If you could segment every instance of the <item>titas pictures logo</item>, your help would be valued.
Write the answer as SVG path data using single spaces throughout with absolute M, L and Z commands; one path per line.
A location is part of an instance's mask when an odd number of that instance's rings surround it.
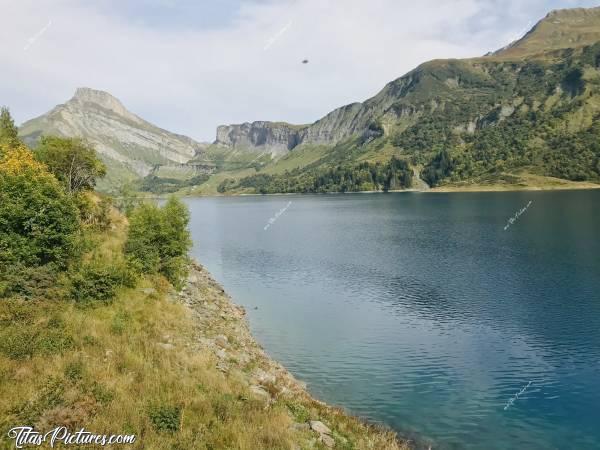
M 75 432 L 71 432 L 65 427 L 58 427 L 45 433 L 35 431 L 33 427 L 25 426 L 20 426 L 9 429 L 8 438 L 15 440 L 15 447 L 20 449 L 29 446 L 40 446 L 46 443 L 52 448 L 60 444 L 65 445 L 92 445 L 107 446 L 105 445 L 133 444 L 136 439 L 136 435 L 113 435 L 97 434 L 87 431 L 83 428 Z

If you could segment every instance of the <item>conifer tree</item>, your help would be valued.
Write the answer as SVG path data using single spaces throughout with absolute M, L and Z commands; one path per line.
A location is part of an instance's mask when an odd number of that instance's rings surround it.
M 18 134 L 18 130 L 14 123 L 8 108 L 3 106 L 0 110 L 0 143 L 11 146 L 15 146 L 19 143 Z

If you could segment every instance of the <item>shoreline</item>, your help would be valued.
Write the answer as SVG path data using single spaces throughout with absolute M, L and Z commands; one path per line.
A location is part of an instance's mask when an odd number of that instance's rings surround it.
M 593 190 L 600 189 L 600 184 L 588 182 L 575 182 L 562 180 L 554 185 L 550 184 L 542 185 L 503 185 L 499 184 L 493 185 L 478 184 L 459 186 L 461 185 L 446 185 L 425 189 L 417 189 L 411 188 L 405 189 L 384 191 L 380 190 L 335 192 L 313 193 L 298 192 L 280 193 L 269 193 L 265 194 L 255 193 L 232 193 L 228 194 L 212 193 L 175 193 L 175 195 L 188 198 L 216 197 L 243 197 L 266 196 L 315 195 L 337 195 L 354 194 L 421 193 L 425 194 L 452 193 L 473 193 L 496 192 L 523 192 L 572 191 Z M 165 198 L 169 195 L 162 195 L 155 198 Z
M 330 448 L 336 446 L 331 437 L 336 437 L 345 426 L 356 428 L 371 447 L 358 446 L 357 448 L 377 448 L 393 450 L 405 450 L 414 449 L 414 441 L 402 440 L 396 432 L 385 426 L 369 423 L 365 419 L 353 416 L 341 408 L 329 405 L 312 396 L 305 383 L 297 379 L 282 365 L 270 357 L 251 334 L 244 307 L 236 304 L 204 266 L 193 260 L 187 282 L 179 294 L 171 293 L 170 301 L 182 303 L 190 312 L 195 328 L 195 350 L 213 354 L 217 370 L 227 377 L 235 377 L 244 379 L 253 395 L 265 401 L 270 405 L 280 402 L 300 402 L 309 404 L 319 411 L 318 417 L 310 417 L 308 421 L 295 423 L 294 427 L 311 433 L 317 441 Z M 312 424 L 317 420 L 325 425 L 329 432 L 322 432 L 319 425 Z
M 487 186 L 483 185 L 479 185 L 471 187 L 451 186 L 441 186 L 429 189 L 404 189 L 389 191 L 358 191 L 336 192 L 279 192 L 268 194 L 256 194 L 252 193 L 232 194 L 179 194 L 175 193 L 178 197 L 191 198 L 211 198 L 234 197 L 260 197 L 298 195 L 337 195 L 360 194 L 400 194 L 404 193 L 433 194 L 455 193 L 460 194 L 490 192 L 539 192 L 562 191 L 594 191 L 600 188 L 600 184 L 593 184 L 591 183 L 584 186 L 575 185 L 549 186 L 507 186 L 493 185 Z M 168 194 L 163 196 L 147 197 L 145 198 L 163 199 L 168 198 Z

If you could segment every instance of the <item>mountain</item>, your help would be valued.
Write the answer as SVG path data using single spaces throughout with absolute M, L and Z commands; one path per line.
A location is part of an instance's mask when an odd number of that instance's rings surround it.
M 181 191 L 187 193 L 323 192 L 417 188 L 532 187 L 579 187 L 572 182 L 587 182 L 586 187 L 600 183 L 600 8 L 555 10 L 536 24 L 524 37 L 495 52 L 477 58 L 428 61 L 385 86 L 377 95 L 363 102 L 339 107 L 312 124 L 298 125 L 267 121 L 218 126 L 215 142 L 209 145 L 160 129 L 126 110 L 124 106 L 108 93 L 80 87 L 72 99 L 44 115 L 23 124 L 19 131 L 24 140 L 33 146 L 42 134 L 84 137 L 94 144 L 108 166 L 108 176 L 99 187 L 109 191 L 130 180 L 140 189 L 157 193 Z
M 406 162 L 413 173 L 434 186 L 449 184 L 485 184 L 520 185 L 534 178 L 553 183 L 557 180 L 600 182 L 600 8 L 552 11 L 521 39 L 496 52 L 478 58 L 429 61 L 388 84 L 373 98 L 336 109 L 311 125 L 296 126 L 283 123 L 258 122 L 220 127 L 216 143 L 226 148 L 274 154 L 277 158 L 256 168 L 260 172 L 253 174 L 243 171 L 218 176 L 220 192 L 320 192 L 334 190 L 360 190 L 385 188 L 384 178 L 404 176 L 407 188 L 419 180 L 396 172 L 386 165 L 392 157 Z
M 567 48 L 572 48 L 591 45 L 600 40 L 600 7 L 586 9 L 582 8 L 557 10 L 550 12 L 545 18 L 541 20 L 521 39 L 494 53 L 494 56 L 509 58 L 529 56 Z
M 118 99 L 105 92 L 86 88 L 78 88 L 72 98 L 64 104 L 59 105 L 47 113 L 24 123 L 19 129 L 19 133 L 25 142 L 34 147 L 40 136 L 50 134 L 68 137 L 83 137 L 93 144 L 108 168 L 108 177 L 98 186 L 107 190 L 126 181 L 135 180 L 153 173 L 158 170 L 184 173 L 187 177 L 196 173 L 195 167 L 188 167 L 186 163 L 199 154 L 208 145 L 199 143 L 188 137 L 166 131 L 144 120 L 127 110 Z

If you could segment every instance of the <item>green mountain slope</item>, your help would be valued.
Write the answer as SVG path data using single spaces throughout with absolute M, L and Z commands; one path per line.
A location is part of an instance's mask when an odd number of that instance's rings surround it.
M 519 184 L 524 179 L 551 177 L 574 181 L 600 182 L 600 19 L 600 8 L 554 11 L 541 21 L 522 39 L 499 51 L 484 57 L 462 60 L 437 60 L 426 63 L 389 84 L 372 99 L 338 109 L 311 125 L 298 128 L 296 141 L 286 134 L 285 141 L 298 143 L 276 161 L 255 169 L 260 173 L 236 179 L 236 173 L 219 185 L 222 192 L 323 192 L 391 188 L 381 180 L 392 178 L 401 180 L 394 188 L 409 188 L 417 178 L 394 172 L 389 166 L 392 156 L 409 164 L 403 171 L 417 172 L 429 185 L 466 184 Z M 277 168 L 314 145 L 325 145 L 327 149 L 319 158 L 282 171 Z M 279 125 L 274 123 L 268 136 L 276 136 Z

